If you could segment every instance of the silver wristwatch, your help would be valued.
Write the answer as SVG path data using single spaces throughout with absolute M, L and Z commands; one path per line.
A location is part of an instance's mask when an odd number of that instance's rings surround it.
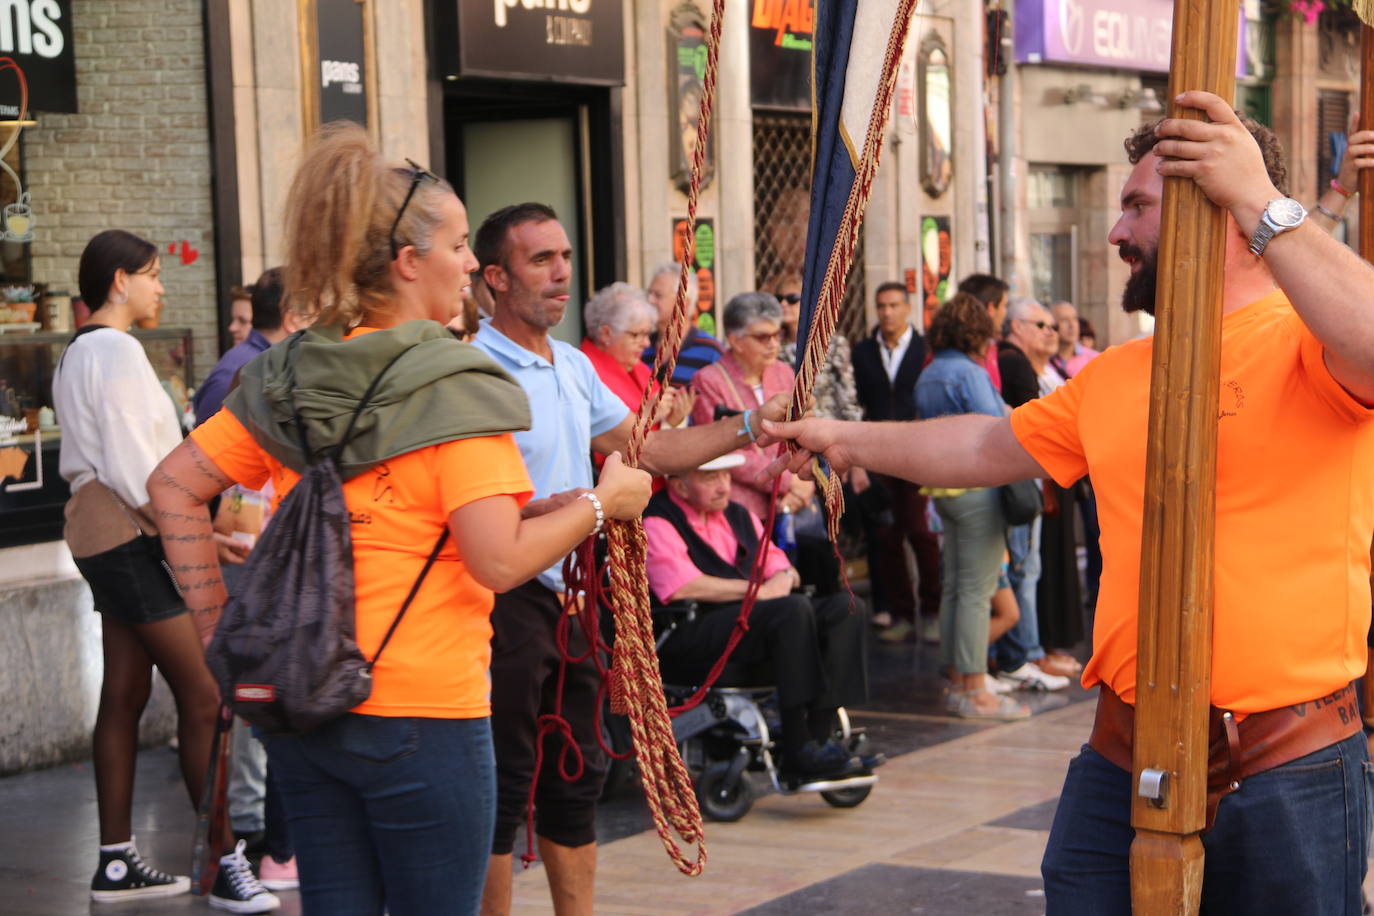
M 1287 197 L 1280 197 L 1268 202 L 1248 247 L 1257 257 L 1262 256 L 1268 244 L 1279 234 L 1297 228 L 1307 218 L 1308 212 L 1298 201 Z

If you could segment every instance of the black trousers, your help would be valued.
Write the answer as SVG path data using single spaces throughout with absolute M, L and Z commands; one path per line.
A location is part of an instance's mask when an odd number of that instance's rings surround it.
M 537 777 L 535 801 L 535 834 L 565 846 L 581 846 L 595 841 L 595 808 L 609 764 L 596 735 L 596 709 L 600 677 L 592 658 L 568 667 L 561 708 L 584 759 L 582 777 L 570 783 L 558 771 L 564 743 L 556 733 L 545 738 L 541 770 L 535 774 L 537 721 L 541 715 L 555 712 L 561 656 L 554 634 L 563 609 L 558 595 L 534 580 L 495 597 L 491 670 L 492 724 L 497 770 L 497 814 L 492 853 L 512 853 L 515 834 L 525 817 L 531 781 Z M 587 645 L 579 622 L 573 621 L 568 648 L 573 656 L 585 654 Z M 569 770 L 576 768 L 569 754 Z
M 780 709 L 800 706 L 831 707 L 860 704 L 867 699 L 868 687 L 865 641 L 868 612 L 862 601 L 843 593 L 815 599 L 798 594 L 756 603 L 749 618 L 749 627 L 732 656 L 720 685 L 728 687 L 729 673 L 771 662 Z M 699 684 L 724 650 L 741 606 L 734 604 L 704 605 L 694 621 L 680 624 L 658 652 L 664 679 L 670 683 Z

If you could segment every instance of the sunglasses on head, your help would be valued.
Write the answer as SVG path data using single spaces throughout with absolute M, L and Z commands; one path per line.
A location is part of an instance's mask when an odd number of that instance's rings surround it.
M 436 182 L 440 181 L 439 177 L 426 168 L 407 158 L 408 167 L 396 169 L 403 174 L 409 174 L 411 182 L 407 192 L 395 216 L 389 232 L 389 242 L 392 261 L 399 257 L 400 246 L 397 241 L 395 234 L 406 210 L 420 183 L 426 179 L 431 179 Z

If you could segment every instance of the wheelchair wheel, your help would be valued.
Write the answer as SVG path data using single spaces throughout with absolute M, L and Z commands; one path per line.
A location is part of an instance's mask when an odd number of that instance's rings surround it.
M 839 789 L 820 792 L 821 797 L 830 805 L 837 808 L 850 808 L 858 806 L 868 797 L 872 789 L 871 785 L 861 786 L 861 787 L 846 789 Z
M 730 762 L 715 763 L 706 768 L 696 782 L 696 794 L 703 814 L 711 820 L 721 822 L 734 822 L 743 817 L 752 806 L 753 794 L 747 776 L 742 773 L 729 784 Z

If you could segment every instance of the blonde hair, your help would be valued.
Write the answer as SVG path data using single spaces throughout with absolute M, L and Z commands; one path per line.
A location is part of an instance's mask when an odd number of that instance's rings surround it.
M 368 314 L 387 312 L 393 291 L 389 270 L 392 259 L 389 231 L 415 177 L 413 168 L 385 163 L 365 130 L 352 122 L 338 122 L 324 126 L 313 140 L 295 176 L 285 205 L 285 283 L 291 309 L 317 323 L 350 327 L 361 323 Z M 413 246 L 422 257 L 429 252 L 434 231 L 442 221 L 441 206 L 444 196 L 455 193 L 446 180 L 421 179 L 394 234 L 399 247 Z

